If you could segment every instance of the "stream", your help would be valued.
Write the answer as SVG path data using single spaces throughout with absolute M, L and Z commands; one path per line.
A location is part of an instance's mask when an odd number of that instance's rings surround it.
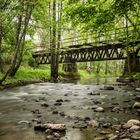
M 32 84 L 24 86 L 6 89 L 0 91 L 0 140 L 45 140 L 45 136 L 42 132 L 34 131 L 34 125 L 37 123 L 44 123 L 49 122 L 58 123 L 62 123 L 66 124 L 66 135 L 60 139 L 63 140 L 93 140 L 97 137 L 102 135 L 100 132 L 105 130 L 111 133 L 112 130 L 107 128 L 103 128 L 103 130 L 97 129 L 93 131 L 91 128 L 83 129 L 76 127 L 78 123 L 78 125 L 83 125 L 84 120 L 96 120 L 101 124 L 112 125 L 125 123 L 131 119 L 140 119 L 140 116 L 137 112 L 133 107 L 135 100 L 136 96 L 140 95 L 140 92 L 135 91 L 132 87 L 128 85 L 124 85 L 116 82 L 116 78 L 95 78 L 93 79 L 84 79 L 77 82 L 73 81 L 68 83 L 42 83 Z M 114 90 L 104 90 L 104 85 L 114 86 Z M 98 107 L 102 107 L 105 111 L 101 112 L 93 110 Z M 79 121 L 82 120 L 82 123 Z

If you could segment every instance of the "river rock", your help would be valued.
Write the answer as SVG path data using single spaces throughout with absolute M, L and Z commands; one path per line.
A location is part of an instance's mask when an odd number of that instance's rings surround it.
M 112 124 L 110 123 L 104 123 L 101 125 L 103 128 L 107 128 L 111 127 Z
M 93 100 L 93 102 L 95 105 L 100 104 L 101 104 L 101 102 L 97 100 Z
M 116 140 L 118 137 L 119 136 L 114 134 L 111 134 L 107 135 L 108 139 L 109 140 Z
M 133 119 L 129 120 L 125 125 L 124 123 L 123 128 L 128 129 L 135 125 L 136 125 L 140 126 L 140 121 L 138 120 Z
M 52 134 L 57 138 L 60 138 L 62 136 L 60 134 L 55 132 L 55 133 Z
M 44 125 L 42 124 L 37 124 L 34 126 L 34 130 L 37 131 L 45 131 L 46 129 Z
M 94 140 L 106 140 L 106 138 L 104 137 L 96 137 L 98 138 L 94 138 Z
M 56 124 L 48 123 L 43 125 L 46 127 L 44 128 L 48 129 L 60 131 L 65 131 L 66 129 L 66 125 L 64 124 Z
M 55 132 L 49 129 L 48 128 L 45 132 L 46 138 L 46 140 L 60 140 L 60 139 L 64 134 L 65 136 L 65 133 L 57 132 Z
M 41 106 L 45 107 L 49 107 L 50 106 L 46 103 L 42 103 Z
M 46 138 L 46 140 L 56 140 L 54 136 L 52 135 L 47 135 Z
M 58 99 L 58 100 L 55 101 L 57 102 L 63 102 L 63 100 L 62 99 Z
M 97 95 L 101 95 L 100 94 L 99 92 L 91 92 L 87 94 L 90 95 L 95 95 L 93 96 Z
M 140 102 L 135 102 L 133 106 L 135 108 L 140 108 Z
M 57 102 L 53 105 L 57 106 L 61 106 L 63 104 L 61 102 Z
M 104 88 L 102 89 L 107 90 L 114 90 L 114 87 L 112 86 L 104 86 Z
M 94 110 L 95 109 L 99 107 L 97 105 L 93 105 L 93 106 L 90 108 Z
M 135 100 L 139 102 L 140 100 L 140 95 L 137 95 L 135 98 Z
M 95 128 L 99 127 L 99 123 L 95 120 L 92 120 L 88 122 L 88 125 L 93 128 Z
M 63 101 L 65 102 L 70 102 L 72 101 L 67 99 L 65 100 Z
M 86 117 L 85 116 L 84 121 L 90 121 L 92 119 L 90 117 Z
M 58 114 L 58 110 L 57 112 L 56 110 L 51 113 L 53 114 Z
M 133 133 L 131 137 L 133 140 L 140 140 L 140 131 L 136 131 L 138 132 Z
M 35 130 L 44 131 L 48 129 L 56 131 L 65 131 L 66 129 L 66 128 L 65 124 L 57 124 L 47 123 L 45 124 L 38 124 L 34 126 L 34 128 Z
M 50 129 L 47 129 L 45 132 L 45 134 L 50 135 L 54 132 Z
M 103 130 L 99 132 L 100 134 L 105 135 L 110 134 L 108 133 L 110 132 L 106 131 Z
M 78 122 L 74 124 L 73 128 L 87 128 L 87 123 L 83 122 Z
M 120 107 L 114 107 L 111 111 L 111 112 L 115 112 L 120 111 Z
M 99 107 L 94 110 L 97 112 L 104 112 L 104 108 L 100 107 Z
M 140 92 L 140 88 L 136 88 L 135 90 L 139 92 Z
M 140 126 L 136 125 L 134 125 L 129 129 L 130 131 L 131 132 L 132 132 L 140 130 Z
M 113 136 L 108 139 L 109 140 L 115 140 L 119 137 L 116 135 Z
M 112 125 L 112 129 L 117 130 L 117 131 L 121 129 L 121 125 Z
M 139 110 L 138 108 L 137 113 L 140 114 L 140 109 Z
M 63 117 L 67 115 L 63 112 L 59 112 L 60 116 L 64 116 Z
M 33 114 L 41 114 L 41 113 L 39 109 L 36 109 L 31 111 Z

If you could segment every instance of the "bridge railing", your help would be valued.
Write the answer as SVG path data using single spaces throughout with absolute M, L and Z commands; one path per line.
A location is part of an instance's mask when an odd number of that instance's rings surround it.
M 133 40 L 138 40 L 140 37 L 140 25 L 135 25 L 137 26 L 128 26 L 128 28 L 118 28 L 113 30 L 115 31 L 110 30 L 102 32 L 95 31 L 95 32 L 87 34 L 86 32 L 86 35 L 84 34 L 70 38 L 66 38 L 61 41 L 61 46 L 62 48 L 66 48 L 79 47 L 78 43 L 79 44 L 82 44 L 88 46 L 88 45 L 91 46 L 103 46 L 105 44 L 115 43 L 118 42 L 122 43 L 127 41 L 128 42 L 135 41 Z
M 66 38 L 60 41 L 56 41 L 56 45 L 58 43 L 60 43 L 60 51 L 63 50 L 75 49 L 85 47 L 91 47 L 106 46 L 104 45 L 108 44 L 125 43 L 134 42 L 138 40 L 140 40 L 140 24 L 138 25 L 132 26 L 128 26 L 128 28 L 117 28 L 112 31 L 111 29 L 106 31 L 98 32 L 100 31 L 95 31 L 92 33 L 87 33 L 73 37 L 69 38 Z M 39 54 L 43 53 L 50 52 L 50 48 L 47 49 L 45 46 L 45 50 L 35 52 L 34 54 Z M 46 46 L 51 46 L 51 44 L 46 44 Z

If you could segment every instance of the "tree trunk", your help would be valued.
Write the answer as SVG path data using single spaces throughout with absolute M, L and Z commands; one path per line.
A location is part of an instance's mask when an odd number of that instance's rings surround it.
M 26 16 L 24 22 L 24 27 L 22 35 L 20 36 L 21 38 L 20 39 L 21 41 L 19 45 L 20 48 L 18 53 L 17 56 L 18 59 L 15 60 L 17 61 L 16 64 L 14 66 L 14 68 L 13 66 L 9 74 L 10 76 L 14 76 L 18 70 L 20 66 L 23 59 L 24 50 L 25 42 L 25 38 L 27 30 L 28 25 L 32 12 L 33 8 L 31 7 L 30 9 L 29 5 L 26 10 Z
M 108 64 L 106 60 L 105 65 L 105 75 L 109 74 L 108 73 Z
M 21 14 L 18 18 L 18 23 L 16 37 L 16 44 L 15 49 L 16 47 L 14 54 L 14 55 L 10 69 L 10 71 L 9 75 L 12 76 L 12 72 L 13 74 L 15 70 L 15 67 L 17 59 L 18 53 L 20 49 L 20 41 L 21 43 L 20 36 L 21 32 L 22 20 L 22 16 Z
M 97 63 L 96 73 L 99 73 L 100 71 L 100 62 Z
M 2 45 L 3 31 L 1 24 L 0 27 L 0 70 L 2 74 L 4 72 L 3 67 L 2 54 Z
M 53 82 L 57 82 L 58 76 L 58 68 L 57 61 L 58 57 L 57 59 L 56 43 L 56 0 L 53 0 L 53 21 L 52 25 L 53 23 L 52 35 L 52 39 L 51 54 L 51 81 Z
M 58 29 L 58 38 L 57 36 L 58 40 L 57 38 L 58 42 L 57 40 L 57 46 L 56 59 L 56 68 L 57 78 L 59 74 L 58 75 L 59 69 L 59 52 L 61 45 L 61 25 L 62 11 L 61 13 L 62 7 L 62 1 L 61 1 L 59 2 L 58 3 L 58 15 L 57 13 L 58 17 L 58 27 L 57 25 Z

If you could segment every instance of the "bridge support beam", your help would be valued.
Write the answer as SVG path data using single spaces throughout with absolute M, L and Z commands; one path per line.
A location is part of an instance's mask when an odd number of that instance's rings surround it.
M 73 63 L 67 63 L 63 64 L 63 70 L 66 72 L 75 72 L 73 73 L 78 72 L 77 66 L 76 62 L 71 62 Z
M 130 73 L 136 72 L 140 72 L 140 58 L 136 58 L 138 59 L 134 58 L 130 57 L 130 58 L 125 60 L 124 68 L 123 75 L 126 75 Z
M 63 64 L 63 68 L 62 68 L 65 73 L 65 75 L 62 75 L 66 78 L 71 79 L 77 79 L 75 80 L 80 79 L 80 75 L 79 75 L 77 66 L 76 62 L 70 62 L 72 63 L 67 63 Z

